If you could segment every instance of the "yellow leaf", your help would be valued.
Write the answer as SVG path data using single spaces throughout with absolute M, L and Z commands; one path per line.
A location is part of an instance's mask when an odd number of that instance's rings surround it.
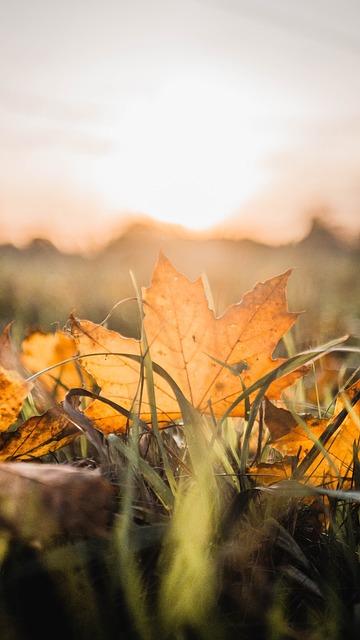
M 285 409 L 277 407 L 265 398 L 265 423 L 270 433 L 271 438 L 269 444 L 284 455 L 295 456 L 300 452 L 300 460 L 302 460 L 312 447 L 314 443 L 307 434 L 304 429 L 291 412 Z M 301 420 L 305 423 L 315 438 L 319 438 L 328 424 L 328 420 L 314 417 L 310 414 L 300 415 Z
M 44 414 L 40 416 L 33 416 L 20 425 L 16 431 L 9 432 L 0 434 L 0 462 L 14 459 L 21 460 L 29 460 L 55 451 L 67 445 L 80 435 L 80 431 L 72 424 L 63 412 L 62 403 L 51 408 Z
M 288 331 L 296 320 L 297 314 L 287 312 L 285 289 L 290 271 L 257 285 L 237 304 L 230 306 L 221 317 L 216 317 L 209 307 L 201 278 L 191 282 L 177 271 L 166 257 L 160 253 L 149 288 L 143 290 L 145 319 L 144 328 L 152 361 L 163 368 L 174 380 L 190 403 L 201 412 L 208 412 L 210 403 L 215 416 L 222 416 L 242 391 L 242 383 L 248 386 L 278 366 L 284 360 L 272 358 L 272 354 L 281 337 Z M 80 353 L 82 366 L 93 376 L 102 390 L 102 395 L 140 414 L 143 420 L 150 421 L 151 417 L 146 388 L 140 390 L 140 369 L 138 364 L 119 354 L 141 355 L 141 342 L 126 337 L 85 320 L 79 320 L 71 317 L 71 330 Z M 158 420 L 170 421 L 180 417 L 179 407 L 171 387 L 156 373 L 154 379 Z M 96 401 L 85 411 L 103 432 L 125 430 L 127 420 Z M 279 398 L 283 390 L 305 373 L 303 369 L 276 380 L 267 391 L 270 398 Z M 232 415 L 244 415 L 244 405 L 239 403 Z M 242 370 L 241 378 L 236 372 Z
M 276 463 L 261 463 L 256 467 L 251 467 L 249 472 L 258 485 L 266 486 L 286 480 L 290 478 L 292 474 L 291 462 L 287 459 Z
M 32 388 L 32 384 L 23 379 L 17 371 L 4 369 L 0 364 L 0 432 L 6 431 L 17 419 L 24 401 Z
M 35 331 L 23 341 L 21 345 L 20 360 L 23 365 L 30 373 L 34 374 L 75 356 L 77 353 L 77 348 L 72 336 L 62 331 L 57 331 L 54 333 L 44 333 L 40 331 Z M 46 390 L 55 401 L 61 401 L 69 388 L 81 386 L 83 381 L 79 368 L 76 362 L 68 362 L 52 369 L 47 373 L 42 374 L 39 379 Z
M 298 456 L 298 465 L 302 462 L 312 449 L 319 438 L 330 431 L 330 435 L 323 444 L 323 449 L 306 470 L 304 477 L 316 485 L 325 485 L 329 488 L 336 488 L 339 482 L 345 487 L 350 485 L 353 465 L 354 445 L 360 441 L 360 412 L 359 401 L 344 416 L 337 428 L 332 429 L 341 416 L 341 412 L 350 407 L 350 403 L 360 388 L 360 381 L 358 381 L 337 398 L 334 415 L 331 419 L 318 419 L 308 415 L 299 416 L 298 420 L 288 411 L 276 407 L 266 402 L 265 422 L 270 432 L 271 438 L 270 442 L 271 446 L 285 456 Z M 257 470 L 250 470 L 256 474 Z

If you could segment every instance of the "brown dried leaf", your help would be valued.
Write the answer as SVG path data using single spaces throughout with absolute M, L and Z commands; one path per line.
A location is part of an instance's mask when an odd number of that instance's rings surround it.
M 16 431 L 8 432 L 0 434 L 0 462 L 13 459 L 22 460 L 28 460 L 54 452 L 70 443 L 80 435 L 80 431 L 71 423 L 63 411 L 62 403 L 50 409 L 44 414 L 40 416 L 33 416 L 20 425 Z

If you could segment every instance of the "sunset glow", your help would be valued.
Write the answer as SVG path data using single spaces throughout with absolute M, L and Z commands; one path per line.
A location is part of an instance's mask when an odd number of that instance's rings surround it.
M 305 232 L 308 213 L 319 207 L 328 207 L 330 222 L 342 224 L 352 233 L 359 233 L 360 89 L 357 80 L 360 51 L 355 46 L 360 34 L 360 7 L 354 4 L 348 13 L 339 1 L 328 1 L 325 21 L 323 0 L 316 0 L 311 7 L 291 6 L 283 0 L 276 3 L 206 0 L 168 3 L 152 2 L 151 10 L 144 0 L 87 4 L 83 2 L 54 4 L 42 1 L 30 10 L 24 0 L 16 0 L 1 11 L 0 39 L 6 71 L 0 71 L 0 241 L 24 242 L 33 236 L 44 235 L 63 248 L 82 248 L 105 242 L 131 218 L 142 215 L 195 230 L 217 229 L 228 234 L 246 235 L 271 242 L 293 240 Z
M 140 211 L 160 220 L 180 224 L 194 229 L 207 228 L 221 221 L 225 215 L 234 212 L 266 183 L 266 172 L 262 166 L 262 159 L 272 150 L 275 136 L 258 132 L 251 127 L 253 120 L 264 116 L 256 105 L 256 92 L 234 90 L 221 79 L 213 76 L 196 78 L 190 72 L 183 77 L 172 79 L 150 97 L 132 105 L 126 117 L 126 130 L 122 138 L 119 124 L 118 138 L 122 153 L 115 151 L 105 159 L 92 158 L 89 168 L 92 184 L 98 196 L 108 205 L 110 211 L 129 210 Z

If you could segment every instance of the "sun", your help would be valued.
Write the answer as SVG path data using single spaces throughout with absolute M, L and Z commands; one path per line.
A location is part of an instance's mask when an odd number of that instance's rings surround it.
M 170 80 L 161 88 L 147 96 L 134 99 L 111 130 L 115 151 L 99 159 L 93 159 L 90 169 L 92 186 L 106 205 L 109 215 L 115 215 L 122 211 L 132 211 L 150 216 L 160 221 L 178 224 L 194 230 L 201 230 L 212 227 L 231 215 L 267 181 L 267 171 L 261 160 L 273 145 L 273 136 L 260 131 L 253 124 L 260 110 L 256 95 L 246 97 L 223 78 L 219 79 L 214 74 L 200 78 L 188 74 Z

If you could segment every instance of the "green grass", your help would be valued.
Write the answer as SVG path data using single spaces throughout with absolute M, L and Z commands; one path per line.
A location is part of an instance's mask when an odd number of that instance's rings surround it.
M 174 389 L 183 420 L 150 430 L 135 418 L 127 434 L 108 436 L 106 454 L 103 447 L 103 438 L 94 437 L 93 426 L 82 419 L 84 434 L 76 444 L 57 454 L 57 462 L 78 463 L 81 457 L 89 457 L 101 466 L 104 476 L 112 479 L 117 495 L 109 538 L 97 539 L 70 534 L 52 539 L 41 547 L 30 545 L 21 539 L 11 540 L 3 526 L 2 563 L 0 577 L 0 623 L 1 639 L 22 640 L 56 634 L 79 640 L 177 640 L 278 639 L 340 640 L 357 637 L 360 627 L 360 491 L 358 450 L 355 446 L 351 491 L 344 490 L 340 482 L 337 490 L 315 489 L 293 479 L 269 488 L 258 487 L 249 475 L 253 452 L 250 444 L 257 433 L 256 419 L 263 396 L 274 376 L 291 370 L 308 361 L 317 361 L 338 347 L 328 345 L 315 351 L 291 355 L 285 364 L 244 391 L 236 402 L 242 401 L 255 391 L 257 395 L 240 430 L 236 432 L 231 418 L 225 415 L 218 421 L 200 416 L 186 400 L 171 377 L 148 359 L 142 370 L 147 370 L 147 384 L 152 385 L 152 372 L 162 375 Z M 259 457 L 267 455 L 266 438 L 261 438 L 258 448 Z M 299 397 L 299 390 L 294 388 L 294 398 Z

